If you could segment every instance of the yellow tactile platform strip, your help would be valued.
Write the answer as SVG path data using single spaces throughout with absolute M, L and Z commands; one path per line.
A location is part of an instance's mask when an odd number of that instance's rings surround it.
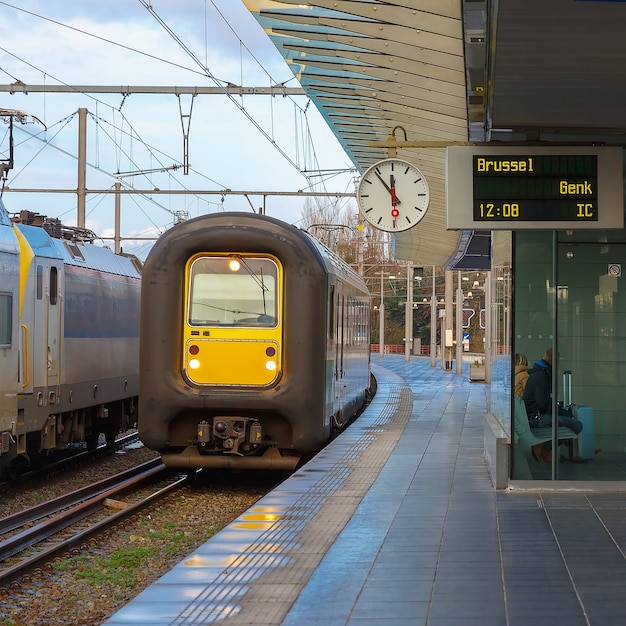
M 409 419 L 413 404 L 412 392 L 403 381 L 390 372 L 385 372 L 378 382 L 378 394 L 362 417 L 319 455 L 224 530 L 225 536 L 231 534 L 234 542 L 240 545 L 248 531 L 261 530 L 257 538 L 241 551 L 170 623 L 179 625 L 215 623 L 268 625 L 281 623 L 295 600 L 329 548 L 350 519 L 391 454 Z M 203 547 L 202 553 L 210 554 L 211 548 L 221 542 L 220 533 Z M 227 552 L 222 545 L 219 552 L 228 559 Z M 238 539 L 239 530 L 244 535 Z

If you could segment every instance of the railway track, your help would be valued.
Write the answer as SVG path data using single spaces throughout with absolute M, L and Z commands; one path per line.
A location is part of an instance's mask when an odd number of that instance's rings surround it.
M 134 443 L 139 441 L 138 433 L 135 431 L 120 436 L 114 443 L 99 445 L 96 450 L 83 450 L 75 451 L 67 450 L 63 456 L 55 461 L 47 463 L 41 466 L 12 477 L 11 481 L 0 481 L 0 487 L 20 481 L 25 482 L 31 481 L 43 476 L 51 476 L 61 473 L 71 471 L 77 467 L 91 463 L 97 459 L 111 455 L 125 448 Z
M 86 548 L 93 538 L 185 485 L 189 476 L 165 467 L 159 459 L 154 459 L 136 467 L 68 494 L 9 516 L 0 521 L 0 588 L 13 587 L 31 579 L 32 574 L 51 566 L 51 562 L 68 554 L 75 554 Z

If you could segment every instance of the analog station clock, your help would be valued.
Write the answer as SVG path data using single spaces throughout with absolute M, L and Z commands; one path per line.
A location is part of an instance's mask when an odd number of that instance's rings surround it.
M 418 168 L 406 161 L 394 158 L 390 158 L 379 161 L 366 170 L 361 179 L 357 191 L 357 202 L 361 213 L 368 222 L 378 229 L 389 232 L 397 232 L 406 230 L 416 225 L 425 215 L 429 202 L 429 188 L 425 178 Z

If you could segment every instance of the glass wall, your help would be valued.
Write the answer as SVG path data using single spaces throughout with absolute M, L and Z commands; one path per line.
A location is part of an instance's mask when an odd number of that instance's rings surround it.
M 574 412 L 583 424 L 583 430 L 572 448 L 572 461 L 568 445 L 555 446 L 561 461 L 553 465 L 533 459 L 530 447 L 532 440 L 524 430 L 523 419 L 514 415 L 512 427 L 518 435 L 517 442 L 512 444 L 512 479 L 600 480 L 605 481 L 626 480 L 626 415 L 624 411 L 626 392 L 626 289 L 622 272 L 626 272 L 626 241 L 624 231 L 559 231 L 556 235 L 549 231 L 521 231 L 514 234 L 512 254 L 514 272 L 512 353 L 521 353 L 527 356 L 530 367 L 543 356 L 547 348 L 556 346 L 559 356 L 556 379 L 556 395 L 558 400 L 570 401 L 577 405 Z M 571 379 L 571 401 L 568 396 Z

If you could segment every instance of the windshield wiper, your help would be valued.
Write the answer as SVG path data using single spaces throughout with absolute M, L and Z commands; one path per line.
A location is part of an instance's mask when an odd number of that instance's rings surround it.
M 266 293 L 270 289 L 264 284 L 263 275 L 263 270 L 264 269 L 260 268 L 260 279 L 255 273 L 249 266 L 245 260 L 240 256 L 235 254 L 235 257 L 240 263 L 244 268 L 245 270 L 253 279 L 260 287 L 262 291 L 263 305 L 263 313 L 266 314 L 267 312 L 266 297 Z

